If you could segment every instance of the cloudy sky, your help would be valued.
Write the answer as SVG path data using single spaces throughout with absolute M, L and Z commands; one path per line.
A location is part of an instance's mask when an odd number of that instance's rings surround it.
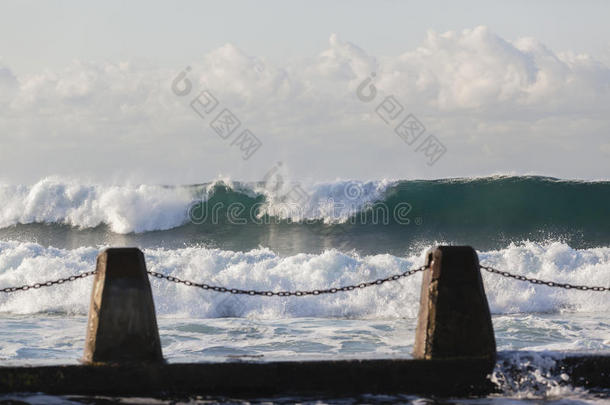
M 260 180 L 279 161 L 298 180 L 432 178 L 502 174 L 534 174 L 583 179 L 608 179 L 610 164 L 610 3 L 602 1 L 580 2 L 546 1 L 532 2 L 447 2 L 349 1 L 175 2 L 57 2 L 0 1 L 0 182 L 31 183 L 48 176 L 72 177 L 92 182 L 198 183 L 224 177 L 240 180 Z M 405 130 L 414 121 L 425 131 Z

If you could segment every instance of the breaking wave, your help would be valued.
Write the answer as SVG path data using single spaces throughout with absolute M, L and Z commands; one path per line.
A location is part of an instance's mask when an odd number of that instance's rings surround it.
M 338 181 L 307 186 L 296 185 L 280 195 L 266 184 L 223 181 L 199 185 L 179 186 L 126 185 L 120 186 L 87 185 L 55 179 L 45 179 L 32 186 L 0 185 L 0 229 L 22 224 L 54 224 L 84 229 L 104 227 L 117 234 L 140 233 L 199 225 L 207 229 L 219 224 L 268 224 L 271 219 L 310 226 L 313 221 L 329 226 L 358 225 L 361 231 L 369 226 L 407 224 L 419 221 L 425 224 L 421 231 L 442 239 L 447 235 L 459 234 L 480 235 L 483 239 L 499 234 L 507 240 L 539 239 L 535 235 L 558 237 L 575 247 L 604 246 L 610 238 L 610 181 L 591 182 L 568 181 L 539 177 L 510 177 L 502 176 L 475 179 L 376 181 Z

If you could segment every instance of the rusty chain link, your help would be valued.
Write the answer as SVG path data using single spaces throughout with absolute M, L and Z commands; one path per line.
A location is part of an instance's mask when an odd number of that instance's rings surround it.
M 0 289 L 0 293 L 10 293 L 20 291 L 26 291 L 32 289 L 39 289 L 45 287 L 50 287 L 56 285 L 60 285 L 67 282 L 70 282 L 85 278 L 90 276 L 96 274 L 96 271 L 92 271 L 88 272 L 82 273 L 81 274 L 55 280 L 37 283 L 29 285 L 24 285 L 17 287 L 8 287 Z
M 395 281 L 412 275 L 418 272 L 425 270 L 428 266 L 421 266 L 421 267 L 409 270 L 402 273 L 379 279 L 373 281 L 333 288 L 299 291 L 273 291 L 247 290 L 217 286 L 210 285 L 202 283 L 197 283 L 187 280 L 183 280 L 173 276 L 169 276 L 158 272 L 148 271 L 148 274 L 159 279 L 164 279 L 171 282 L 182 284 L 216 292 L 257 296 L 273 297 L 274 296 L 284 297 L 293 296 L 299 297 L 303 296 L 327 294 L 332 294 L 342 292 L 352 291 L 357 289 L 361 289 L 382 284 L 389 281 Z
M 522 281 L 525 281 L 533 284 L 544 285 L 551 287 L 554 287 L 568 289 L 572 289 L 584 291 L 610 291 L 610 287 L 575 285 L 566 283 L 562 283 L 550 281 L 546 281 L 534 278 L 529 278 L 525 276 L 521 275 L 517 275 L 504 271 L 498 270 L 494 268 L 487 266 L 480 265 L 480 268 L 488 272 L 500 275 L 504 277 L 511 278 Z

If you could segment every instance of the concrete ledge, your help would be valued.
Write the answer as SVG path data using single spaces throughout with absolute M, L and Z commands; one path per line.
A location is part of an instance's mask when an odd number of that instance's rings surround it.
M 133 364 L 89 366 L 0 367 L 0 393 L 37 392 L 59 395 L 97 395 L 101 394 L 129 396 L 200 395 L 218 395 L 244 398 L 279 395 L 352 395 L 368 393 L 395 393 L 446 396 L 485 395 L 494 392 L 494 386 L 486 377 L 493 367 L 487 359 L 462 358 L 446 360 L 359 360 L 255 363 L 248 362 L 176 364 Z M 554 372 L 568 374 L 572 385 L 590 388 L 610 389 L 610 355 L 595 356 L 579 355 L 556 360 Z
M 0 392 L 40 392 L 59 395 L 91 395 L 100 394 L 129 396 L 134 395 L 157 396 L 181 394 L 192 395 L 219 395 L 237 397 L 256 397 L 264 395 L 294 394 L 299 395 L 316 394 L 333 395 L 367 393 L 398 393 L 431 394 L 439 396 L 485 394 L 493 391 L 493 385 L 485 378 L 493 366 L 487 359 L 464 358 L 447 360 L 359 360 L 255 363 L 246 362 L 178 364 L 132 364 L 89 366 L 0 367 Z

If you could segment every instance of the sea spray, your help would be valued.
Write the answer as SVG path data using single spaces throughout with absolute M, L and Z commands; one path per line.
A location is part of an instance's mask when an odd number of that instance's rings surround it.
M 491 379 L 503 396 L 522 399 L 536 399 L 576 397 L 586 391 L 581 388 L 570 385 L 568 375 L 557 369 L 557 361 L 566 355 L 559 353 L 530 352 L 524 351 L 522 352 L 508 352 L 500 353 L 496 366 L 491 375 Z

